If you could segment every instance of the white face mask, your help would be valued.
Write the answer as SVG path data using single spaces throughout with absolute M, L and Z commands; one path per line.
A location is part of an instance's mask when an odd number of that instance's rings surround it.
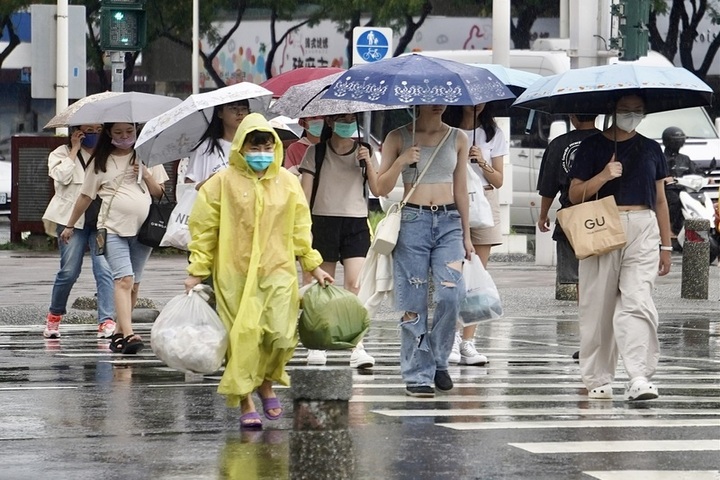
M 639 125 L 646 115 L 640 113 L 632 112 L 626 113 L 616 114 L 616 119 L 617 127 L 624 131 L 629 132 L 627 133 L 634 131 Z

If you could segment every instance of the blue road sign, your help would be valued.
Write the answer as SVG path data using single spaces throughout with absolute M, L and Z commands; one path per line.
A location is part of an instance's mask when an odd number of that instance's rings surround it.
M 356 46 L 357 55 L 365 61 L 368 62 L 375 62 L 383 59 L 390 55 L 388 39 L 384 33 L 378 30 L 372 29 L 364 32 L 359 36 Z

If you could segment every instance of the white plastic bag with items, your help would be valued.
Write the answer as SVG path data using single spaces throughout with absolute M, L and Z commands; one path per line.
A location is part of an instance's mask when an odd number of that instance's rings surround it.
M 214 373 L 222 366 L 228 346 L 228 335 L 224 325 L 216 313 L 203 297 L 207 298 L 207 290 L 211 290 L 208 286 L 198 285 L 188 294 L 179 295 L 170 300 L 159 314 L 151 329 L 151 344 L 153 352 L 170 367 L 186 372 L 206 374 Z
M 190 235 L 188 226 L 188 222 L 190 214 L 198 194 L 194 184 L 179 184 L 176 188 L 176 193 L 177 203 L 170 216 L 166 232 L 161 241 L 160 247 L 173 247 L 184 250 L 188 250 L 188 244 L 190 240 Z
M 466 296 L 460 307 L 460 315 L 463 326 L 476 324 L 482 321 L 492 319 L 501 318 L 503 314 L 503 310 L 499 293 L 490 274 L 485 269 L 479 257 L 473 253 L 471 260 L 463 264 L 463 277 L 466 288 Z

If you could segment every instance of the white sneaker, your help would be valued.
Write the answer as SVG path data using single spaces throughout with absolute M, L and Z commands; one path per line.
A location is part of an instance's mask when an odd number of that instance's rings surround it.
M 638 378 L 628 384 L 625 393 L 625 397 L 627 401 L 649 400 L 658 398 L 659 394 L 655 386 L 643 378 Z
M 307 361 L 307 365 L 320 366 L 325 365 L 327 361 L 327 356 L 326 351 L 320 350 L 308 350 Z
M 46 319 L 46 326 L 43 332 L 43 337 L 50 339 L 55 339 L 60 337 L 59 326 L 62 319 L 62 315 L 56 315 L 48 312 Z
M 111 338 L 114 333 L 116 327 L 116 323 L 111 319 L 107 319 L 99 324 L 98 327 L 97 338 L 102 339 Z
M 588 390 L 588 398 L 593 399 L 613 400 L 613 392 L 611 384 L 607 384 L 602 386 L 594 388 L 595 389 Z
M 486 364 L 488 362 L 487 357 L 483 355 L 478 353 L 472 341 L 462 341 L 460 348 L 461 359 L 460 360 L 460 364 L 469 365 L 477 365 L 481 366 Z
M 375 359 L 371 355 L 367 353 L 362 344 L 358 344 L 352 351 L 350 359 L 350 367 L 352 368 L 365 369 L 373 367 L 375 363 Z
M 455 332 L 454 340 L 451 352 L 448 358 L 448 364 L 458 364 L 461 359 L 460 346 L 462 342 L 462 338 L 459 332 Z

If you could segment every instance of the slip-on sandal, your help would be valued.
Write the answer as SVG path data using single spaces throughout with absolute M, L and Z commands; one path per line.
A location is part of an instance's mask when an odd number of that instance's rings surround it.
M 261 398 L 263 407 L 263 411 L 265 416 L 268 420 L 276 420 L 280 418 L 283 414 L 282 407 L 278 398 L 277 397 L 265 398 Z M 270 415 L 269 410 L 279 409 L 282 411 L 276 415 Z
M 244 414 L 240 416 L 240 425 L 241 429 L 246 430 L 262 430 L 262 423 L 260 415 L 255 411 Z

